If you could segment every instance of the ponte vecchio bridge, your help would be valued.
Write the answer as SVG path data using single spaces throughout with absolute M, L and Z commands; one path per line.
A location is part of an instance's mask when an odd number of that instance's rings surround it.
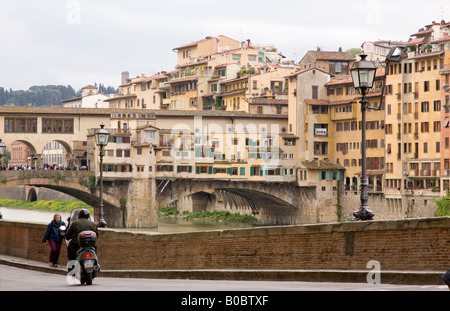
M 52 189 L 66 193 L 93 206 L 97 215 L 98 197 L 98 155 L 92 134 L 102 123 L 114 130 L 114 142 L 108 151 L 110 162 L 104 163 L 105 218 L 110 226 L 123 227 L 157 227 L 157 211 L 160 207 L 176 205 L 183 210 L 197 211 L 216 208 L 241 210 L 255 215 L 265 224 L 315 223 L 321 212 L 316 200 L 316 186 L 309 183 L 299 183 L 296 168 L 279 168 L 271 170 L 252 166 L 245 161 L 223 161 L 222 157 L 217 161 L 217 148 L 212 158 L 203 158 L 201 162 L 183 159 L 176 163 L 166 142 L 174 139 L 173 134 L 166 132 L 176 123 L 184 123 L 197 132 L 195 117 L 202 116 L 208 128 L 214 123 L 225 128 L 228 123 L 248 125 L 275 124 L 285 128 L 288 118 L 284 116 L 260 116 L 239 112 L 189 112 L 138 110 L 47 107 L 0 107 L 0 137 L 9 149 L 15 141 L 24 143 L 37 159 L 37 167 L 43 167 L 42 153 L 47 143 L 55 141 L 64 146 L 66 153 L 66 162 L 79 167 L 76 156 L 77 152 L 81 152 L 90 171 L 32 171 L 22 172 L 0 171 L 1 188 L 20 186 Z M 331 196 L 320 203 L 329 209 L 335 204 Z M 253 148 L 255 142 L 246 138 L 247 152 Z M 257 159 L 271 154 L 257 153 Z M 282 172 L 288 176 L 268 176 Z M 92 177 L 97 184 L 91 186 Z M 121 163 L 113 156 L 120 156 Z M 182 155 L 187 150 L 179 150 Z

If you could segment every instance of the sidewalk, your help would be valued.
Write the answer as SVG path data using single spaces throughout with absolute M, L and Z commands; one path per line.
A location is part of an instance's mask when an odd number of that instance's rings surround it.
M 166 279 L 184 279 L 207 280 L 280 281 L 317 282 L 362 283 L 366 283 L 369 270 L 259 270 L 215 270 L 101 270 L 100 277 L 129 278 Z M 445 285 L 441 277 L 445 272 L 431 271 L 381 271 L 381 283 L 386 284 L 409 285 Z M 8 256 L 0 254 L 0 265 L 5 265 L 25 269 L 47 273 L 66 275 L 67 271 L 65 265 L 58 265 L 57 268 L 49 267 L 47 263 Z

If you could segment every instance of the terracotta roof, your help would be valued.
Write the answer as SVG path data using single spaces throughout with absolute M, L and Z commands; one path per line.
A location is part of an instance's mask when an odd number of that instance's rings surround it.
M 326 83 L 325 86 L 329 86 L 345 84 L 353 84 L 353 80 L 351 77 L 345 78 L 335 77 L 330 80 L 330 82 Z M 384 78 L 385 76 L 385 72 L 384 68 L 378 68 L 376 74 L 376 79 L 379 78 Z
M 190 47 L 197 46 L 199 43 L 208 41 L 209 40 L 214 39 L 218 40 L 215 38 L 211 37 L 207 37 L 204 39 L 200 40 L 190 43 L 174 48 L 173 47 L 173 51 L 182 49 Z
M 440 39 L 436 40 L 430 43 L 434 44 L 437 44 L 450 41 L 450 36 L 445 36 L 447 37 L 444 37 Z
M 45 114 L 74 115 L 80 116 L 81 115 L 109 115 L 115 113 L 121 113 L 125 114 L 140 113 L 147 114 L 151 113 L 158 117 L 158 116 L 179 117 L 187 117 L 200 116 L 205 117 L 246 118 L 287 119 L 287 116 L 274 114 L 272 115 L 254 115 L 241 111 L 208 110 L 171 110 L 149 109 L 132 109 L 110 108 L 67 108 L 62 106 L 54 107 L 28 107 L 6 106 L 0 106 L 0 115 L 4 114 L 15 115 L 25 115 L 36 114 L 41 115 Z
M 246 93 L 247 91 L 247 89 L 241 89 L 243 90 L 238 90 L 226 93 L 224 92 L 222 92 L 219 96 L 225 97 L 224 96 L 236 95 L 237 94 Z
M 82 88 L 83 89 L 97 89 L 97 87 L 92 85 L 88 85 Z
M 250 76 L 254 76 L 252 75 L 245 75 L 245 76 L 238 78 L 228 80 L 224 80 L 219 83 L 221 84 L 232 83 L 237 81 L 244 80 L 248 79 Z
M 235 63 L 228 63 L 222 64 L 215 66 L 215 69 L 219 68 L 223 68 L 228 66 L 231 65 L 237 64 L 237 62 L 233 62 Z
M 346 104 L 352 103 L 354 101 L 358 99 L 358 97 L 354 97 L 356 98 L 350 98 L 341 100 L 337 100 L 333 101 L 320 99 L 305 99 L 305 103 L 309 105 L 325 105 L 330 106 Z
M 316 68 L 312 67 L 314 68 L 309 68 L 300 70 L 293 73 L 284 77 L 284 78 L 288 78 L 299 75 L 300 74 L 304 73 L 311 70 L 315 70 L 320 71 L 326 74 L 330 75 L 331 74 L 323 70 Z
M 135 98 L 138 96 L 134 94 L 135 95 L 117 95 L 117 96 L 104 100 L 107 102 L 118 100 L 130 98 Z
M 204 64 L 206 64 L 210 61 L 208 60 L 203 60 L 201 61 L 189 63 L 184 64 L 179 66 L 179 68 L 183 68 L 186 67 L 199 65 Z M 212 60 L 215 58 L 211 59 Z
M 148 128 L 158 130 L 160 129 L 152 125 L 146 125 L 144 126 L 138 127 L 137 130 L 143 130 Z
M 250 104 L 254 104 L 261 105 L 259 104 L 268 105 L 288 105 L 288 100 L 286 99 L 277 99 L 267 98 L 255 97 L 257 98 L 252 98 L 244 99 Z
M 346 170 L 344 169 L 346 168 L 339 164 L 331 162 L 321 161 L 303 161 L 305 162 L 301 162 L 303 166 L 309 170 L 325 170 L 323 169 L 330 170 Z
M 410 36 L 422 36 L 433 33 L 433 29 L 428 29 L 430 30 L 424 30 L 413 34 Z
M 149 82 L 153 80 L 167 79 L 168 78 L 168 74 L 160 73 L 162 74 L 157 74 L 146 78 L 141 80 L 140 82 L 142 83 L 143 82 Z
M 71 99 L 62 100 L 61 103 L 65 103 L 74 101 L 78 101 L 82 99 L 84 97 L 75 97 Z
M 344 60 L 353 61 L 356 59 L 350 53 L 346 52 L 325 51 L 308 51 L 307 54 L 311 55 L 318 60 Z
M 444 51 L 439 51 L 441 52 L 427 53 L 423 54 L 419 54 L 409 59 L 417 59 L 431 57 L 438 56 L 444 53 Z
M 171 84 L 185 82 L 198 80 L 198 76 L 192 76 L 188 77 L 176 79 L 171 80 L 165 83 Z
M 410 41 L 408 43 L 409 46 L 415 45 L 422 44 L 425 38 L 421 37 L 423 38 L 419 38 L 413 39 Z

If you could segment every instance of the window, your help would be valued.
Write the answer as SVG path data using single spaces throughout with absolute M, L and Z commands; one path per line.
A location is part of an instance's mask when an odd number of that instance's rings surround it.
M 424 133 L 428 133 L 429 131 L 429 123 L 427 122 L 422 122 L 421 125 L 421 132 Z
M 312 86 L 312 99 L 318 99 L 318 86 Z
M 156 136 L 156 132 L 154 131 L 144 131 L 144 139 L 155 139 Z
M 441 109 L 441 102 L 440 100 L 436 100 L 436 102 L 435 100 L 433 104 L 434 108 L 434 111 L 440 111 Z
M 257 57 L 256 55 L 248 55 L 248 61 L 256 61 Z
M 429 90 L 429 81 L 424 81 L 424 92 L 428 92 Z
M 236 55 L 232 55 L 232 60 L 236 61 L 240 61 L 241 59 L 241 55 L 240 55 L 234 54 Z
M 4 128 L 5 133 L 37 133 L 37 119 L 14 118 L 13 118 L 5 118 L 5 130 Z
M 264 52 L 258 52 L 258 62 L 264 62 L 265 60 Z
M 42 119 L 42 133 L 50 133 L 69 134 L 73 134 L 74 132 L 74 123 L 73 119 Z

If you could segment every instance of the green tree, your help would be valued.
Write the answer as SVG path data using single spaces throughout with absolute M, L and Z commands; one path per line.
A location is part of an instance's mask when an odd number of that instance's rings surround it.
M 352 48 L 345 51 L 347 52 L 353 56 L 354 57 L 355 57 L 363 52 L 364 51 L 360 48 Z
M 447 192 L 445 196 L 439 199 L 435 199 L 434 202 L 436 203 L 437 207 L 436 212 L 436 216 L 443 217 L 450 216 L 450 192 Z

